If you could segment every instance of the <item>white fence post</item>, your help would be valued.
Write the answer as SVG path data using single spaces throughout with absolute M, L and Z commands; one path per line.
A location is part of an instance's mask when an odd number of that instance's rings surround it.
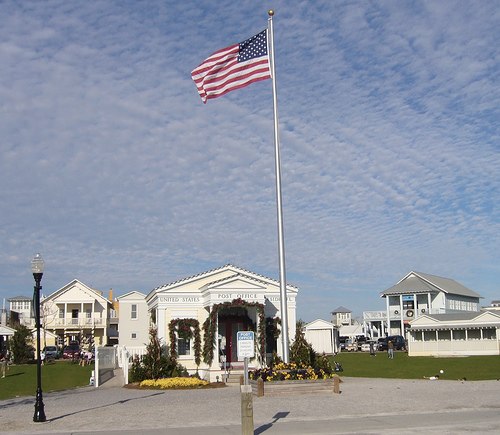
M 99 369 L 99 347 L 97 346 L 95 346 L 95 360 L 94 379 L 94 384 L 96 388 L 99 386 L 99 375 L 98 377 Z

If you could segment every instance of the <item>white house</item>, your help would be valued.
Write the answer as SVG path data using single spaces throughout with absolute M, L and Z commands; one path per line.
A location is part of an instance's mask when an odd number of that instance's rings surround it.
M 8 299 L 9 304 L 10 318 L 13 323 L 19 322 L 21 324 L 29 327 L 34 326 L 34 320 L 31 316 L 32 312 L 32 297 L 22 296 L 16 296 Z
M 395 285 L 382 292 L 380 296 L 386 299 L 388 335 L 404 335 L 409 326 L 409 322 L 417 317 L 429 314 L 438 314 L 468 312 L 478 312 L 480 295 L 452 279 L 437 276 L 419 272 L 411 271 Z
M 303 329 L 306 341 L 311 344 L 314 350 L 318 353 L 333 354 L 337 353 L 338 349 L 337 350 L 336 330 L 335 326 L 330 322 L 321 319 L 317 319 L 306 324 Z
M 150 322 L 150 315 L 148 311 L 148 306 L 146 302 L 146 295 L 137 291 L 132 291 L 121 296 L 117 297 L 119 304 L 118 334 L 119 334 L 118 344 L 125 347 L 130 350 L 139 347 L 145 347 L 149 341 L 149 337 L 148 333 Z
M 352 315 L 352 311 L 342 306 L 340 306 L 331 312 L 332 316 L 332 324 L 338 327 L 344 326 L 348 326 L 353 324 Z
M 110 301 L 103 296 L 101 292 L 93 289 L 75 279 L 41 301 L 41 319 L 42 327 L 55 334 L 59 337 L 59 344 L 67 344 L 72 340 L 103 345 L 107 344 L 108 313 L 111 305 Z
M 269 354 L 276 350 L 281 355 L 281 334 L 275 339 L 278 334 L 271 330 L 273 325 L 278 331 L 281 327 L 280 282 L 233 265 L 228 265 L 157 287 L 147 295 L 146 301 L 158 328 L 158 336 L 178 357 L 179 362 L 191 372 L 198 371 L 203 378 L 214 380 L 222 374 L 224 369 L 237 370 L 242 368 L 242 363 L 237 354 L 237 332 L 253 330 L 255 334 L 256 357 L 249 362 L 254 367 L 261 365 Z M 295 336 L 297 288 L 287 284 L 287 297 L 288 325 L 290 342 Z M 204 346 L 205 352 L 199 351 Z
M 8 341 L 15 335 L 16 330 L 5 325 L 0 324 L 0 353 L 5 353 L 8 347 Z
M 371 339 L 375 339 L 386 336 L 387 326 L 387 312 L 384 310 L 380 310 L 376 311 L 363 311 L 363 324 L 366 336 Z
M 500 355 L 500 312 L 495 310 L 485 310 L 480 312 L 468 312 L 445 314 L 427 314 L 420 316 L 410 323 L 411 327 L 409 331 L 408 348 L 409 356 L 453 356 L 476 355 Z

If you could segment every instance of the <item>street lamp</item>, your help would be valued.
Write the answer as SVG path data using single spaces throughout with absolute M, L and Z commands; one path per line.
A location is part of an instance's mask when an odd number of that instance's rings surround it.
M 37 333 L 37 344 L 36 348 L 37 366 L 37 387 L 36 394 L 35 411 L 33 419 L 34 422 L 45 422 L 46 418 L 44 410 L 44 406 L 41 383 L 41 376 L 40 339 L 40 291 L 42 288 L 41 284 L 44 268 L 44 262 L 42 257 L 38 252 L 31 262 L 32 271 L 35 282 L 33 301 L 34 299 L 35 318 Z

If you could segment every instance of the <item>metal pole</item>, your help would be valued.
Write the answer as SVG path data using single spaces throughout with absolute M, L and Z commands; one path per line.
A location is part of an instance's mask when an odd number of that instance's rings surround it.
M 248 371 L 249 359 L 248 357 L 244 357 L 244 385 L 249 385 L 249 376 Z
M 45 422 L 46 418 L 44 408 L 42 389 L 41 382 L 41 368 L 40 347 L 41 343 L 40 336 L 40 291 L 42 287 L 40 285 L 43 273 L 33 273 L 35 281 L 34 293 L 35 313 L 35 317 L 37 332 L 37 347 L 36 351 L 37 363 L 37 387 L 36 394 L 35 411 L 33 419 L 34 422 Z
M 272 79 L 274 119 L 275 162 L 277 207 L 278 229 L 279 260 L 280 282 L 280 293 L 282 329 L 283 362 L 289 363 L 289 340 L 287 303 L 286 284 L 285 257 L 282 204 L 281 183 L 281 165 L 280 160 L 279 137 L 276 79 L 274 57 L 274 46 L 273 23 L 272 18 L 274 14 L 274 10 L 268 10 L 268 20 L 269 28 L 268 28 L 270 52 L 270 63 Z

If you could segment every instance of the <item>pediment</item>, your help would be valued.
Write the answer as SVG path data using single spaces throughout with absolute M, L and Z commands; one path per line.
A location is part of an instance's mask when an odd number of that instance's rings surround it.
M 237 277 L 231 277 L 220 280 L 213 283 L 209 283 L 202 288 L 202 292 L 213 291 L 222 292 L 226 291 L 230 292 L 237 291 L 264 291 L 268 288 L 263 284 L 251 279 L 247 279 L 238 275 Z
M 125 294 L 117 297 L 116 299 L 119 301 L 138 301 L 136 300 L 144 301 L 146 297 L 146 295 L 140 292 L 136 291 L 132 291 L 130 292 Z
M 316 330 L 321 329 L 319 330 L 328 329 L 333 329 L 336 327 L 330 322 L 326 321 L 322 319 L 317 319 L 311 322 L 310 322 L 304 326 L 304 329 L 311 330 Z
M 425 325 L 432 324 L 436 324 L 440 322 L 438 320 L 427 315 L 421 315 L 415 319 L 410 322 L 411 327 L 412 326 Z
M 484 323 L 486 322 L 491 323 L 495 323 L 500 322 L 500 315 L 492 312 L 491 311 L 487 311 L 482 313 L 481 313 L 476 317 L 473 320 L 474 323 Z
M 79 281 L 75 279 L 44 299 L 43 303 L 47 303 L 48 301 L 52 301 L 56 303 L 90 302 L 96 300 L 105 306 L 110 302 L 99 292 L 91 288 Z

